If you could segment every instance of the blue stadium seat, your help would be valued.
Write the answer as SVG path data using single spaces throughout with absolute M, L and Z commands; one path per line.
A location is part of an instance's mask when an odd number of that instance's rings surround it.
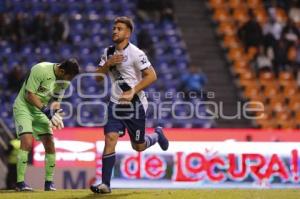
M 0 49 L 1 59 L 7 59 L 8 68 L 0 67 L 0 84 L 3 89 L 7 87 L 6 75 L 11 68 L 17 63 L 21 63 L 28 69 L 42 58 L 51 59 L 51 61 L 59 61 L 63 58 L 73 57 L 77 57 L 84 71 L 90 66 L 97 66 L 104 47 L 111 45 L 111 39 L 110 37 L 112 26 L 111 20 L 118 15 L 125 15 L 135 17 L 137 1 L 125 0 L 105 0 L 101 1 L 95 0 L 68 0 L 64 1 L 50 0 L 30 0 L 26 1 L 18 0 L 11 0 L 12 9 L 4 8 L 0 5 L 0 10 L 13 14 L 20 12 L 29 13 L 31 17 L 42 11 L 51 14 L 59 14 L 63 13 L 69 20 L 70 30 L 70 37 L 74 45 L 63 43 L 55 48 L 51 43 L 27 44 L 23 45 L 19 52 L 16 50 L 14 45 L 10 42 L 0 42 Z M 185 45 L 182 41 L 180 32 L 175 22 L 167 20 L 160 22 L 151 20 L 144 22 L 136 21 L 136 32 L 144 29 L 148 32 L 154 45 L 155 55 L 152 62 L 157 72 L 159 79 L 147 89 L 148 93 L 153 94 L 159 93 L 160 97 L 149 95 L 149 101 L 157 103 L 170 102 L 174 103 L 179 100 L 184 100 L 176 97 L 176 92 L 181 83 L 179 76 L 186 70 L 189 64 L 189 58 L 186 51 Z M 182 128 L 201 127 L 212 125 L 214 121 L 194 118 L 186 121 L 185 120 L 179 121 L 172 119 L 171 111 L 162 113 L 162 118 L 155 118 L 155 114 L 150 106 L 147 124 L 148 127 L 153 127 L 159 125 L 166 127 L 178 127 Z M 74 126 L 79 125 L 76 117 L 77 111 L 77 107 L 80 103 L 90 100 L 79 97 L 76 87 L 76 80 L 72 84 L 75 90 L 72 96 L 66 100 L 74 105 L 72 110 L 75 115 L 65 121 L 65 126 Z M 81 114 L 83 118 L 90 125 L 99 121 L 104 117 L 104 110 L 89 108 Z M 89 80 L 82 83 L 81 88 L 84 94 L 100 93 L 102 89 L 95 81 Z M 0 112 L 8 120 L 5 120 L 13 129 L 12 112 L 3 107 Z M 177 106 L 175 112 L 183 117 L 188 113 L 185 107 Z M 0 98 L 0 102 L 8 100 L 11 108 L 15 94 L 10 97 L 4 96 Z M 206 115 L 206 107 L 204 106 L 198 109 L 200 115 Z M 195 104 L 202 99 L 193 99 L 191 102 Z M 132 36 L 133 44 L 136 40 L 136 33 Z M 106 101 L 110 98 L 108 96 L 98 100 Z M 170 93 L 174 98 L 169 98 L 165 96 Z

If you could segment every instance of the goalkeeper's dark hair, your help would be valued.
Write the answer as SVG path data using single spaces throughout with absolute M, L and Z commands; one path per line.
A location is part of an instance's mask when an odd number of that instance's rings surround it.
M 68 59 L 62 62 L 59 66 L 59 68 L 64 70 L 65 72 L 65 74 L 67 74 L 75 76 L 78 74 L 79 74 L 79 65 L 76 59 L 72 58 L 70 59 Z
M 125 16 L 120 16 L 122 17 L 116 17 L 114 21 L 114 24 L 118 23 L 122 23 L 124 24 L 129 28 L 132 33 L 134 29 L 134 24 L 133 20 L 129 17 Z

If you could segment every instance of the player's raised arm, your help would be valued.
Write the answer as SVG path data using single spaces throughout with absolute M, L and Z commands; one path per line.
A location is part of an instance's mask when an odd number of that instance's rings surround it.
M 103 56 L 102 54 L 101 60 L 99 64 L 99 66 L 96 70 L 96 73 L 101 74 L 103 74 L 96 77 L 97 82 L 98 81 L 102 81 L 104 77 L 108 72 L 110 67 L 115 66 L 117 64 L 123 63 L 122 62 L 124 58 L 122 54 L 117 54 L 113 55 L 109 58 L 107 58 L 107 50 L 105 50 Z

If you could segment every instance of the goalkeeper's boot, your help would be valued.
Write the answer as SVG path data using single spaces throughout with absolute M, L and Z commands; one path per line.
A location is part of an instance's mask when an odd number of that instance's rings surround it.
M 34 189 L 29 186 L 23 181 L 24 182 L 17 182 L 16 185 L 16 191 L 34 191 L 32 190 Z
M 155 128 L 155 131 L 158 135 L 158 144 L 160 145 L 161 149 L 165 151 L 167 150 L 169 146 L 169 142 L 167 138 L 166 137 L 163 132 L 162 127 L 159 126 Z
M 56 187 L 55 189 L 54 184 L 52 181 L 45 181 L 44 188 L 45 191 L 56 191 Z
M 111 193 L 111 188 L 107 185 L 103 183 L 96 185 L 92 185 L 90 188 L 91 191 L 95 193 L 97 193 L 106 194 Z

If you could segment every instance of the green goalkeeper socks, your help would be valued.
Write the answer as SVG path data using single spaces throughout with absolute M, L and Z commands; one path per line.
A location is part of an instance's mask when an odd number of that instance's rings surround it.
M 18 153 L 17 172 L 17 182 L 20 182 L 24 181 L 26 168 L 27 168 L 28 156 L 29 151 L 25 151 L 20 149 Z M 45 181 L 53 181 L 54 172 L 55 164 L 55 154 L 46 154 L 45 157 Z
M 45 181 L 53 181 L 54 171 L 55 167 L 55 163 L 56 157 L 55 159 L 55 154 L 46 154 L 45 157 Z
M 21 149 L 20 149 L 18 153 L 17 164 L 17 182 L 23 182 L 25 177 L 25 172 L 27 167 L 28 157 L 28 153 L 30 152 L 26 151 L 25 151 Z

